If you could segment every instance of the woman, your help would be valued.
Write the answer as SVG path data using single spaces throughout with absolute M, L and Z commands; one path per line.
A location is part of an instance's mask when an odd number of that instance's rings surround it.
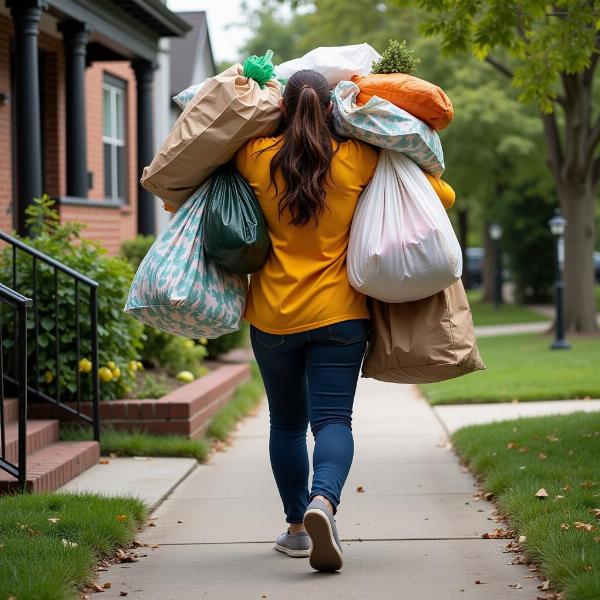
M 360 141 L 342 139 L 335 134 L 331 122 L 332 104 L 326 78 L 314 71 L 306 70 L 295 73 L 288 81 L 281 104 L 283 118 L 280 135 L 252 140 L 236 154 L 236 166 L 255 191 L 265 217 L 273 249 L 264 267 L 252 276 L 245 315 L 251 326 L 251 344 L 264 381 L 270 412 L 270 460 L 289 528 L 276 539 L 275 548 L 293 557 L 310 556 L 310 565 L 318 571 L 335 571 L 342 567 L 342 549 L 334 518 L 354 454 L 351 424 L 354 395 L 368 335 L 367 298 L 349 285 L 345 267 L 350 227 L 360 193 L 372 178 L 378 161 L 378 149 Z M 447 208 L 454 202 L 454 192 L 443 181 L 429 178 Z M 308 424 L 315 439 L 312 486 L 308 487 L 309 467 L 306 438 Z

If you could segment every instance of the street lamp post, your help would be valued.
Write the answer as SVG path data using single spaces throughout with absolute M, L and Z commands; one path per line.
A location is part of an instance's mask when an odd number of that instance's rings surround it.
M 493 223 L 489 225 L 488 230 L 490 237 L 493 241 L 495 250 L 494 287 L 494 301 L 495 309 L 499 310 L 502 304 L 502 273 L 501 240 L 503 233 L 501 225 L 497 223 Z
M 560 209 L 556 209 L 554 217 L 549 222 L 550 229 L 554 237 L 555 259 L 555 308 L 556 312 L 555 325 L 555 339 L 551 345 L 551 349 L 570 349 L 570 344 L 565 340 L 564 323 L 564 285 L 563 280 L 564 258 L 564 233 L 567 222 L 562 216 Z

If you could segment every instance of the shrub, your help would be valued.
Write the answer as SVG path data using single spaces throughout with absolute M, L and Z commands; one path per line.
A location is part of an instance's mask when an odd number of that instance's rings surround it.
M 121 259 L 108 256 L 99 243 L 81 237 L 82 223 L 61 224 L 53 200 L 45 195 L 26 210 L 32 237 L 19 238 L 29 245 L 98 282 L 98 319 L 99 367 L 108 370 L 100 383 L 100 399 L 122 398 L 135 378 L 135 369 L 128 368 L 138 360 L 142 341 L 143 329 L 139 323 L 124 313 L 123 309 L 133 274 L 130 265 Z M 58 305 L 59 341 L 59 354 L 58 367 L 60 371 L 61 401 L 75 400 L 77 388 L 77 370 L 81 371 L 82 398 L 91 398 L 91 378 L 88 370 L 77 365 L 76 342 L 76 317 L 75 288 L 70 279 L 58 273 L 58 299 L 54 294 L 54 268 L 38 262 L 37 269 L 37 281 L 39 328 L 37 344 L 29 343 L 28 350 L 31 367 L 36 346 L 39 364 L 37 373 L 30 367 L 30 384 L 38 383 L 40 391 L 55 395 L 57 366 L 55 351 L 55 299 Z M 91 361 L 89 294 L 86 286 L 80 285 L 80 359 Z M 22 252 L 17 252 L 17 291 L 30 297 L 33 293 L 32 261 L 30 256 Z M 0 255 L 0 280 L 12 283 L 12 250 L 8 247 Z M 13 338 L 4 335 L 3 346 L 8 369 L 11 369 Z M 31 337 L 35 327 L 34 311 L 29 310 L 27 327 Z M 12 313 L 8 313 L 4 323 L 7 331 L 12 331 Z
M 156 238 L 152 235 L 137 235 L 134 239 L 123 241 L 121 248 L 121 256 L 136 269 L 149 250 Z
M 146 339 L 142 352 L 143 361 L 153 368 L 162 367 L 171 375 L 175 376 L 178 372 L 186 370 L 192 372 L 197 378 L 207 373 L 202 365 L 202 361 L 207 354 L 207 348 L 202 344 L 195 341 L 172 335 L 150 327 L 145 327 Z
M 395 40 L 389 40 L 388 48 L 383 52 L 379 61 L 373 62 L 372 69 L 372 73 L 376 74 L 401 73 L 412 74 L 416 69 L 421 60 L 420 58 L 414 56 L 414 50 L 408 50 L 406 39 L 401 42 Z

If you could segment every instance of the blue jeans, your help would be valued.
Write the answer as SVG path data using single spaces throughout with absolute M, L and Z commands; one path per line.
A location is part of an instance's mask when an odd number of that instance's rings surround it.
M 355 391 L 369 331 L 369 319 L 356 319 L 337 323 L 294 334 L 270 334 L 251 326 L 251 343 L 265 386 L 270 412 L 269 452 L 272 469 L 288 523 L 302 523 L 307 505 L 315 495 L 321 495 L 330 500 L 336 514 L 342 490 L 352 463 L 354 448 L 351 424 Z M 315 442 L 313 457 L 313 477 L 310 492 L 308 488 L 309 466 L 306 437 L 309 422 Z

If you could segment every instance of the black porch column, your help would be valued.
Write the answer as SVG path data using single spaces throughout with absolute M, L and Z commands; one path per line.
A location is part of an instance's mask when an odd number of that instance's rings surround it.
M 46 0 L 7 0 L 6 6 L 10 9 L 14 24 L 15 46 L 16 94 L 14 101 L 18 107 L 16 114 L 17 182 L 16 207 L 16 225 L 18 233 L 25 234 L 27 229 L 25 224 L 26 218 L 25 209 L 33 203 L 33 199 L 42 196 L 42 164 L 40 102 L 38 62 L 38 26 L 43 9 L 47 6 Z
M 153 114 L 152 99 L 154 71 L 157 67 L 157 63 L 142 59 L 137 59 L 131 62 L 136 75 L 137 91 L 137 162 L 138 196 L 137 221 L 139 234 L 156 234 L 155 202 L 153 194 L 143 188 L 139 182 L 144 167 L 151 163 L 154 153 L 153 126 Z
M 86 51 L 87 43 L 90 30 L 86 24 L 75 20 L 66 20 L 59 23 L 58 30 L 63 33 L 66 68 L 65 76 L 66 86 L 66 129 L 67 195 L 82 198 L 88 198 L 87 151 L 85 107 L 85 85 Z

